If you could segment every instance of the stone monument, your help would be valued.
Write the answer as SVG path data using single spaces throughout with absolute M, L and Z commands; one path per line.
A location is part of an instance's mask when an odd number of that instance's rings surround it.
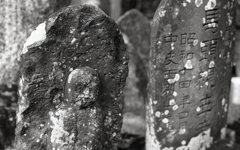
M 125 102 L 124 103 L 124 112 L 123 125 L 122 132 L 130 133 L 136 135 L 140 135 L 145 136 L 145 104 L 147 92 L 146 93 L 148 78 L 147 79 L 148 67 L 148 61 L 150 46 L 150 22 L 147 17 L 137 10 L 133 9 L 128 11 L 117 20 L 118 25 L 121 32 L 123 36 L 129 55 L 129 72 L 124 89 Z
M 146 145 L 147 150 L 206 150 L 216 143 L 221 139 L 224 139 L 226 128 L 226 123 L 228 108 L 232 57 L 233 51 L 235 21 L 235 0 L 162 0 L 156 12 L 153 20 L 152 31 L 150 57 L 150 68 L 147 115 L 147 124 Z
M 16 144 L 16 149 L 21 150 L 44 149 L 76 149 L 83 150 L 87 149 L 98 150 L 116 150 L 122 124 L 123 89 L 128 70 L 128 58 L 123 39 L 119 31 L 115 22 L 96 6 L 86 4 L 78 6 L 70 6 L 60 10 L 49 17 L 46 21 L 39 25 L 27 40 L 21 53 L 20 66 L 20 74 L 19 107 L 17 113 Z

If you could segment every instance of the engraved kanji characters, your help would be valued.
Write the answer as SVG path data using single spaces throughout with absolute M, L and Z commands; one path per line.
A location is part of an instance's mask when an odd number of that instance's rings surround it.
M 181 44 L 182 45 L 189 44 L 193 44 L 196 37 L 196 33 L 185 33 L 181 34 L 181 42 L 180 40 Z
M 164 38 L 165 43 L 174 43 L 178 41 L 178 35 L 173 35 L 171 34 L 169 35 Z
M 171 70 L 166 70 L 164 73 L 164 84 L 162 94 L 172 93 L 174 90 L 175 82 L 171 82 L 171 80 L 172 80 L 176 77 L 178 70 L 176 69 L 169 69 Z
M 183 94 L 181 100 L 181 104 L 180 102 L 179 106 L 182 106 L 183 110 L 186 106 L 186 105 L 190 105 L 191 104 L 190 99 L 190 95 L 187 95 Z
M 218 32 L 219 14 L 219 9 L 215 8 L 217 9 L 206 10 L 205 13 L 205 18 L 203 20 L 203 26 L 206 31 L 209 30 L 213 33 L 217 33 Z
M 217 50 L 218 44 L 218 38 L 215 39 L 202 41 L 200 44 L 201 52 L 200 57 L 201 55 L 200 61 L 204 60 L 205 59 L 207 60 L 210 54 L 211 55 L 215 55 Z
M 197 128 L 196 129 L 197 133 L 199 131 L 202 131 L 206 128 L 210 126 L 210 121 L 206 119 L 205 119 L 199 123 Z
M 206 95 L 206 97 L 200 100 L 201 104 L 199 107 L 199 110 L 197 110 L 198 114 L 199 115 L 204 114 L 211 111 L 212 109 L 212 105 L 211 96 Z
M 180 89 L 185 88 L 189 88 L 191 84 L 191 80 L 187 80 L 179 82 L 179 87 Z
M 177 64 L 179 63 L 175 61 L 177 60 L 174 60 L 176 56 L 174 52 L 175 51 L 170 51 L 167 55 L 165 61 L 165 65 L 176 64 Z

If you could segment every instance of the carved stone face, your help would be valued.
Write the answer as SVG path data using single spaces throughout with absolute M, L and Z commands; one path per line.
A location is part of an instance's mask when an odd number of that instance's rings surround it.
M 67 81 L 65 91 L 66 89 L 66 98 L 69 102 L 69 103 L 78 105 L 81 108 L 87 107 L 93 105 L 94 102 L 98 99 L 99 89 L 100 82 L 97 74 L 95 70 L 88 67 L 84 68 L 78 68 L 72 71 L 69 75 Z

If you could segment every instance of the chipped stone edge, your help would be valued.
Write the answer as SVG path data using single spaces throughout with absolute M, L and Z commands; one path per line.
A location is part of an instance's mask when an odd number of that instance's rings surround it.
M 44 23 L 39 24 L 34 31 L 32 31 L 30 36 L 27 39 L 24 45 L 23 49 L 21 53 L 21 55 L 27 53 L 28 51 L 28 47 L 31 47 L 32 45 L 37 46 L 41 45 L 44 41 L 46 38 L 46 29 L 45 31 L 46 26 L 46 22 L 42 22 Z

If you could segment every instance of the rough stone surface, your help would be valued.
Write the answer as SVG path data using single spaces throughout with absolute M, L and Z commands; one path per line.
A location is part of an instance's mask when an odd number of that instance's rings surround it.
M 40 23 L 44 19 L 51 13 L 59 9 L 60 8 L 69 4 L 69 0 L 40 0 L 36 1 L 28 0 L 21 1 L 9 0 L 1 0 L 0 3 L 0 61 L 0 111 L 5 113 L 1 113 L 0 130 L 0 149 L 5 149 L 13 147 L 15 124 L 15 113 L 17 102 L 17 94 L 18 86 L 17 88 L 19 66 L 17 62 L 17 56 L 20 52 L 22 48 L 23 44 L 27 37 L 36 25 Z
M 150 46 L 150 23 L 148 19 L 139 11 L 134 9 L 127 12 L 119 18 L 117 22 L 124 39 L 124 41 L 127 47 L 127 51 L 129 52 L 129 72 L 124 89 L 125 102 L 124 105 L 124 120 L 123 125 L 122 132 L 125 132 L 137 135 L 145 135 L 145 102 L 147 93 L 146 91 L 147 83 L 148 61 Z
M 234 41 L 235 17 L 234 8 L 235 10 L 235 1 L 231 0 L 227 1 L 223 0 L 198 0 L 194 1 L 188 0 L 163 0 L 158 7 L 153 20 L 151 45 L 150 56 L 150 72 L 149 93 L 147 113 L 147 124 L 146 145 L 147 150 L 154 149 L 172 150 L 187 149 L 197 149 L 206 150 L 221 139 L 224 139 L 226 131 L 226 123 L 228 107 L 232 58 Z
M 96 6 L 84 5 L 67 7 L 52 15 L 33 32 L 25 44 L 21 54 L 20 67 L 20 91 L 19 108 L 17 114 L 16 143 L 16 149 L 76 149 L 113 150 L 117 149 L 117 143 L 119 139 L 122 122 L 123 94 L 123 89 L 128 70 L 128 57 L 122 37 L 114 21 L 107 16 Z M 38 35 L 37 40 L 34 35 Z

